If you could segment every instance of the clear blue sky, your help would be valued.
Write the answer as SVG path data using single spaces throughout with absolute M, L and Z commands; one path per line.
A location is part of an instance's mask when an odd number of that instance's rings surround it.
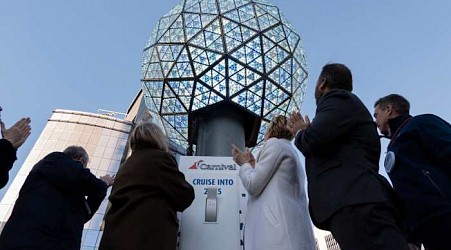
M 142 49 L 158 19 L 177 4 L 180 0 L 133 0 L 129 1 L 109 0 L 3 0 L 0 4 L 0 104 L 3 108 L 2 117 L 8 127 L 21 117 L 28 116 L 32 119 L 32 135 L 19 150 L 10 181 L 15 175 L 37 139 L 52 111 L 57 108 L 96 112 L 99 108 L 125 112 L 140 87 L 140 70 Z M 451 121 L 451 6 L 451 0 L 420 1 L 416 0 L 271 0 L 278 6 L 302 37 L 309 67 L 309 85 L 302 112 L 313 118 L 315 112 L 314 85 L 322 66 L 329 62 L 340 62 L 349 66 L 354 76 L 354 91 L 372 112 L 372 105 L 377 98 L 392 93 L 400 93 L 411 100 L 411 114 L 435 113 L 447 120 Z M 6 187 L 0 191 L 0 197 L 6 191 Z

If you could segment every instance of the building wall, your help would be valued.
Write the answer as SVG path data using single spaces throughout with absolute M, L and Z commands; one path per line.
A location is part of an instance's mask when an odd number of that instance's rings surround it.
M 131 122 L 103 115 L 75 111 L 63 110 L 55 110 L 53 113 L 41 134 L 8 190 L 0 203 L 0 231 L 9 217 L 20 189 L 33 166 L 37 162 L 48 154 L 55 151 L 63 151 L 67 146 L 76 145 L 84 147 L 88 153 L 90 160 L 88 167 L 95 176 L 99 177 L 108 174 L 116 174 L 123 159 L 123 154 L 127 144 L 127 140 L 132 124 Z M 85 224 L 83 232 L 82 245 L 82 249 L 96 249 L 100 240 L 100 229 L 108 202 L 107 199 L 112 188 L 109 188 L 105 199 L 92 219 Z

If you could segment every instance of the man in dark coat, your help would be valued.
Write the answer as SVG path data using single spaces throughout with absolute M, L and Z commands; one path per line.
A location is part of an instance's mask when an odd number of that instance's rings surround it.
M 0 249 L 26 249 L 79 250 L 84 222 L 88 221 L 99 207 L 106 194 L 107 188 L 113 183 L 113 178 L 107 175 L 98 179 L 86 168 L 89 158 L 83 147 L 71 146 L 63 152 L 53 152 L 46 156 L 33 167 L 20 191 L 11 215 L 0 236 Z
M 9 177 L 9 171 L 12 167 L 15 160 L 17 159 L 16 154 L 18 148 L 23 144 L 30 134 L 31 129 L 30 124 L 31 121 L 30 118 L 23 118 L 18 121 L 10 128 L 6 129 L 5 125 L 0 118 L 1 133 L 3 138 L 0 141 L 0 188 L 2 188 L 7 184 Z M 1 112 L 1 106 L 0 109 Z
M 397 94 L 393 94 L 380 98 L 375 104 L 374 116 L 380 132 L 391 139 L 387 149 L 385 164 L 386 169 L 394 187 L 406 201 L 409 214 L 407 232 L 409 236 L 409 241 L 423 244 L 429 250 L 450 249 L 449 242 L 449 237 L 451 230 L 451 125 L 436 115 L 426 114 L 412 117 L 409 113 L 410 105 L 407 99 Z
M 399 229 L 399 215 L 395 201 L 396 194 L 385 178 L 378 174 L 380 151 L 380 143 L 376 127 L 368 110 L 356 95 L 351 93 L 352 89 L 352 76 L 350 71 L 344 64 L 329 64 L 324 66 L 316 85 L 315 96 L 317 103 L 315 119 L 310 123 L 308 117 L 303 117 L 297 112 L 292 113 L 287 126 L 293 133 L 297 133 L 295 140 L 295 146 L 304 154 L 306 161 L 306 172 L 308 180 L 309 207 L 312 220 L 318 228 L 330 231 L 339 244 L 342 250 L 354 249 L 363 249 L 406 250 L 408 246 Z

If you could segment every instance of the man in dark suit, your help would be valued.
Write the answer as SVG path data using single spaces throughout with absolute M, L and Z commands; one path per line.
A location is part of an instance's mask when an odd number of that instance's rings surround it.
M 297 133 L 295 139 L 295 145 L 304 154 L 306 161 L 306 172 L 308 180 L 308 189 L 310 214 L 313 222 L 318 228 L 331 231 L 342 250 L 384 249 L 403 250 L 408 249 L 407 243 L 401 233 L 399 226 L 401 220 L 396 203 L 398 198 L 385 178 L 378 174 L 380 151 L 380 143 L 376 126 L 370 113 L 358 97 L 351 93 L 352 89 L 352 75 L 349 69 L 343 64 L 329 64 L 324 66 L 317 82 L 315 92 L 317 107 L 315 118 L 311 123 L 307 117 L 302 117 L 299 112 L 292 112 L 287 126 L 293 133 Z
M 15 203 L 12 213 L 5 226 L 0 236 L 0 250 L 12 249 L 79 250 L 84 223 L 91 219 L 106 195 L 107 188 L 112 185 L 114 178 L 108 175 L 98 178 L 86 168 L 89 158 L 86 152 L 82 147 L 70 146 L 62 152 L 54 152 L 49 154 L 36 164 L 30 172 L 21 189 L 18 198 Z

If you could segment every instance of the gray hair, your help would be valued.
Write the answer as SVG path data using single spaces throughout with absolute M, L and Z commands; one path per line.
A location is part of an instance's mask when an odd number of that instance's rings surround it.
M 81 160 L 84 167 L 87 167 L 87 165 L 89 161 L 89 157 L 86 151 L 83 147 L 79 146 L 74 146 L 74 145 L 66 148 L 63 152 L 65 154 L 72 158 L 74 160 L 80 161 Z
M 169 150 L 169 144 L 165 134 L 159 126 L 154 123 L 148 122 L 142 122 L 135 127 L 130 136 L 130 148 L 134 151 L 138 149 L 151 148 L 159 149 L 168 152 Z

